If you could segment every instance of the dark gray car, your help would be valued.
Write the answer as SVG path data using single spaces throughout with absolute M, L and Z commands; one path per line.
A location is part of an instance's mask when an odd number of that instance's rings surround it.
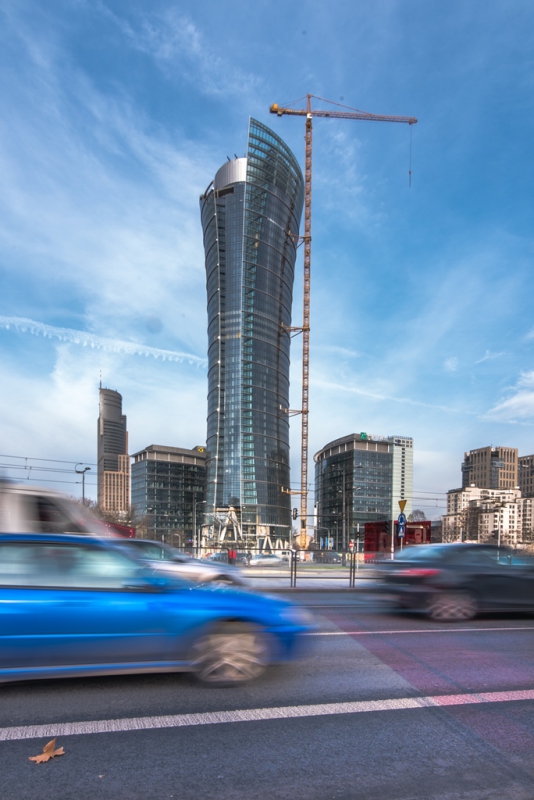
M 408 547 L 391 562 L 381 564 L 377 576 L 378 582 L 374 590 L 391 600 L 398 607 L 426 612 L 430 618 L 441 621 L 455 621 L 472 619 L 478 612 L 500 611 L 534 611 L 534 559 L 530 555 L 509 548 L 482 544 L 454 543 L 450 544 L 414 546 Z

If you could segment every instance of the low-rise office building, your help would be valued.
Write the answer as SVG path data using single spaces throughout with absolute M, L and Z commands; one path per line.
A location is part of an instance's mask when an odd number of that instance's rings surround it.
M 206 449 L 201 446 L 189 449 L 157 445 L 151 445 L 132 455 L 133 461 L 131 468 L 132 480 L 132 502 L 138 514 L 146 519 L 148 529 L 154 538 L 176 545 L 185 546 L 194 542 L 194 526 L 200 527 L 203 517 L 206 481 Z
M 365 523 L 396 519 L 399 513 L 398 500 L 406 500 L 405 513 L 407 517 L 412 511 L 413 475 L 413 440 L 409 437 L 394 436 L 386 437 L 362 433 L 342 437 L 328 444 L 314 456 L 315 464 L 315 489 L 317 520 L 316 541 L 327 538 L 333 541 L 334 548 L 345 550 L 350 541 L 363 534 Z

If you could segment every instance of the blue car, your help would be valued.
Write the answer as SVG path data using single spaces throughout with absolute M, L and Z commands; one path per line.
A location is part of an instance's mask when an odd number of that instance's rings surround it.
M 152 572 L 109 541 L 63 534 L 0 534 L 0 682 L 30 679 L 145 672 L 192 671 L 203 683 L 233 685 L 258 677 L 270 663 L 288 660 L 296 654 L 303 633 L 311 629 L 307 613 L 285 601 L 233 589 L 212 589 L 198 586 L 174 577 Z

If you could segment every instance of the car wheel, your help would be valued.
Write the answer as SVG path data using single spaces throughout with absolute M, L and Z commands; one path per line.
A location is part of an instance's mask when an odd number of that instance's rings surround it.
M 219 586 L 224 587 L 235 586 L 239 585 L 234 579 L 228 576 L 224 575 L 220 575 L 215 577 L 208 582 L 210 586 Z
M 193 646 L 191 659 L 193 671 L 199 681 L 213 685 L 228 686 L 240 684 L 258 677 L 263 673 L 269 661 L 269 647 L 267 637 L 263 631 L 255 625 L 244 623 L 229 623 L 198 639 Z
M 433 596 L 429 602 L 427 608 L 427 613 L 430 618 L 439 621 L 459 621 L 472 619 L 476 615 L 477 609 L 475 598 L 471 595 L 467 593 L 455 592 L 446 592 Z

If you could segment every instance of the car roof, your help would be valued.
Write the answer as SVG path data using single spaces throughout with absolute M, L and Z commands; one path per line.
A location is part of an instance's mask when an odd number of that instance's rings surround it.
M 42 543 L 45 542 L 61 544 L 69 543 L 74 544 L 80 544 L 105 547 L 115 545 L 118 539 L 104 539 L 97 536 L 89 536 L 85 534 L 76 535 L 72 534 L 54 533 L 55 534 L 47 533 L 27 532 L 29 533 L 0 533 L 0 543 L 5 542 L 38 542 Z
M 47 495 L 59 499 L 72 501 L 73 499 L 58 491 L 46 487 L 32 486 L 15 482 L 5 478 L 0 478 L 0 492 L 18 493 L 28 495 Z

